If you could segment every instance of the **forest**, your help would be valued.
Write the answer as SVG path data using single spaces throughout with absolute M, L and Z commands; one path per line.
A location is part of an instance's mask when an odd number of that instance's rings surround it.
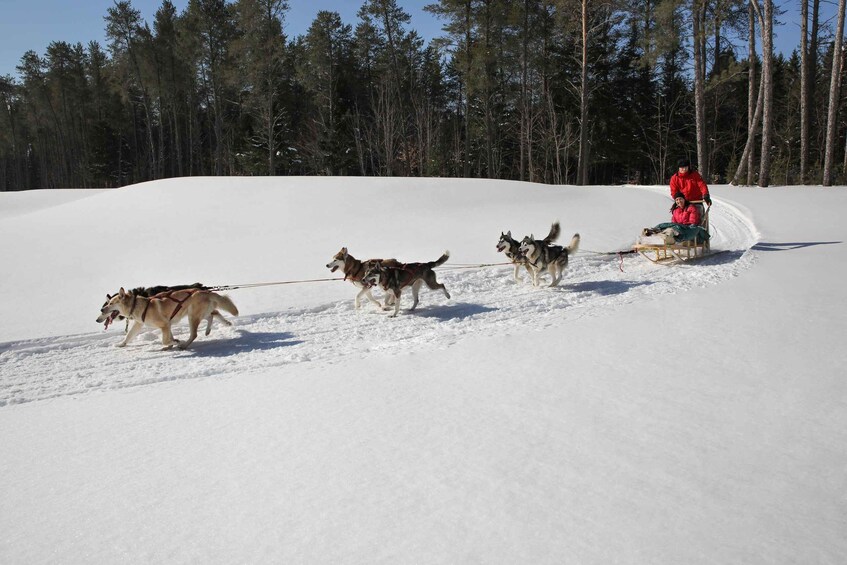
M 821 21 L 820 0 L 802 0 L 801 43 L 788 55 L 774 52 L 773 37 L 780 15 L 772 0 L 434 0 L 426 9 L 439 18 L 444 31 L 428 43 L 411 27 L 411 18 L 396 0 L 363 0 L 356 22 L 344 22 L 337 12 L 320 11 L 304 35 L 286 34 L 286 0 L 191 0 L 181 14 L 169 0 L 163 0 L 152 22 L 144 21 L 130 1 L 116 1 L 104 16 L 107 44 L 52 42 L 43 55 L 29 50 L 21 56 L 16 75 L 0 76 L 0 191 L 52 188 L 105 188 L 170 177 L 206 175 L 317 175 L 473 177 L 561 184 L 665 184 L 682 156 L 691 159 L 708 182 L 754 185 L 847 184 L 847 126 L 842 85 L 845 0 L 840 0 L 835 21 Z

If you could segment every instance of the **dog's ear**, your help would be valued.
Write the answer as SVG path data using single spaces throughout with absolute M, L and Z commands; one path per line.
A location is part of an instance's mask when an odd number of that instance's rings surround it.
M 120 298 L 121 297 L 123 297 L 127 295 L 126 291 L 125 290 L 122 286 L 119 291 Z
M 534 240 L 535 238 L 534 239 L 534 234 L 530 234 L 529 239 Z
M 348 251 L 346 247 L 342 247 L 341 251 L 341 255 L 342 254 L 346 256 L 348 253 Z
M 511 238 L 511 233 L 509 230 L 506 234 L 507 237 Z

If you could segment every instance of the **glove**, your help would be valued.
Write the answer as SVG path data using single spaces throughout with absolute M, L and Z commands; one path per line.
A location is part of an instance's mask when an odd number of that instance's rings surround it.
M 712 205 L 712 201 L 710 195 L 706 194 L 703 199 L 706 204 L 710 206 Z

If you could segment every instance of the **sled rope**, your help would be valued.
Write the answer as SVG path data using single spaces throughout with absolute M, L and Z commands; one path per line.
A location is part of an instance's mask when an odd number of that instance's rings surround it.
M 227 291 L 248 288 L 255 288 L 269 286 L 334 281 L 341 281 L 345 280 L 344 278 L 336 277 L 332 278 L 304 279 L 254 283 L 209 286 L 205 289 L 216 292 Z M 474 264 L 462 263 L 436 267 L 438 270 L 456 270 L 471 269 L 501 266 L 514 266 L 513 262 L 502 262 L 500 263 L 482 263 Z M 580 253 L 588 253 L 600 255 L 619 255 L 627 253 L 633 253 L 634 251 L 624 251 L 598 252 L 586 250 L 580 250 Z
M 249 283 L 233 285 L 220 285 L 208 287 L 208 290 L 217 292 L 222 291 L 227 291 L 245 288 L 253 288 L 269 286 L 318 282 L 331 281 L 341 281 L 345 279 L 336 277 L 337 278 L 306 279 L 270 282 L 256 283 Z
M 508 262 L 504 262 L 500 263 L 486 263 L 476 264 L 454 263 L 450 265 L 437 267 L 438 269 L 443 270 L 451 270 L 468 269 L 488 267 L 497 266 L 502 266 L 511 265 L 514 263 Z

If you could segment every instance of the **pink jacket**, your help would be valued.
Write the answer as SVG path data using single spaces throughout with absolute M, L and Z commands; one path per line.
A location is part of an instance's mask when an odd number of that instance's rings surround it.
M 686 200 L 693 201 L 699 201 L 709 194 L 708 188 L 705 182 L 697 171 L 689 171 L 685 174 L 675 173 L 670 180 L 670 194 L 672 198 L 677 192 L 681 192 L 685 196 Z
M 687 225 L 700 225 L 700 214 L 696 206 L 692 205 L 689 203 L 683 208 L 674 208 L 672 212 L 672 222 Z

